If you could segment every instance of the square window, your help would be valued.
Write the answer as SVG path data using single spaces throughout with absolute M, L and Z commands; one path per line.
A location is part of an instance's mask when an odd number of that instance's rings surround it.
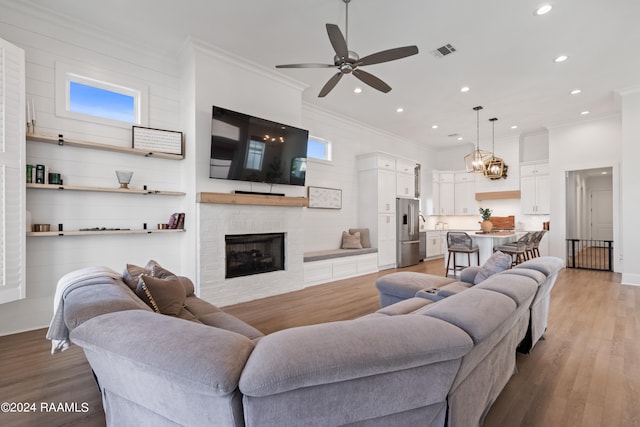
M 328 161 L 331 161 L 331 142 L 320 138 L 314 137 L 309 137 L 307 147 L 307 157 L 317 159 Z

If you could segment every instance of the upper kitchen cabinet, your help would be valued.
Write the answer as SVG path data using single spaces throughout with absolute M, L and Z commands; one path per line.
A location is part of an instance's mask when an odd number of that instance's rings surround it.
M 521 209 L 523 214 L 549 214 L 550 208 L 550 187 L 548 163 L 522 163 L 520 169 L 521 177 L 520 181 L 521 187 Z
M 404 197 L 411 198 L 416 197 L 416 175 L 415 177 L 416 169 L 416 162 L 402 159 L 396 159 L 396 195 L 399 197 Z
M 476 188 L 475 185 L 475 175 L 465 172 L 459 172 L 454 174 L 454 207 L 456 215 L 477 215 L 477 203 L 475 199 Z

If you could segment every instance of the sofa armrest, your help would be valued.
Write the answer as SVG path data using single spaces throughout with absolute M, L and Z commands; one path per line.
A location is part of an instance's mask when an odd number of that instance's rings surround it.
M 472 340 L 466 333 L 449 323 L 425 316 L 411 315 L 386 317 L 370 317 L 349 321 L 335 322 L 283 330 L 263 337 L 257 344 L 249 359 L 241 376 L 239 386 L 243 394 L 255 397 L 266 396 L 301 388 L 340 382 L 390 372 L 395 372 L 445 361 L 459 359 L 472 349 Z
M 90 319 L 73 330 L 70 337 L 73 343 L 82 346 L 102 386 L 118 391 L 123 396 L 136 402 L 135 388 L 151 377 L 154 384 L 148 383 L 149 387 L 159 393 L 166 382 L 168 392 L 179 384 L 187 384 L 193 393 L 201 393 L 223 395 L 234 392 L 246 360 L 254 347 L 252 341 L 240 334 L 192 322 L 142 310 L 130 310 L 106 314 Z

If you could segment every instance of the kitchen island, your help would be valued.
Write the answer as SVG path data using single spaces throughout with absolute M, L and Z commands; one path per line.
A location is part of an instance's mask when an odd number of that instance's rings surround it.
M 492 255 L 494 247 L 515 241 L 525 232 L 503 231 L 498 231 L 485 233 L 480 231 L 456 230 L 457 231 L 464 231 L 471 237 L 474 244 L 478 246 L 479 250 L 479 265 L 482 266 L 488 259 Z M 457 253 L 456 256 L 456 265 L 466 265 L 468 261 L 467 254 Z M 448 246 L 445 250 L 445 258 L 444 256 L 445 267 L 448 257 Z M 473 254 L 470 258 L 473 266 L 474 259 Z M 445 238 L 445 240 L 445 246 L 447 243 Z

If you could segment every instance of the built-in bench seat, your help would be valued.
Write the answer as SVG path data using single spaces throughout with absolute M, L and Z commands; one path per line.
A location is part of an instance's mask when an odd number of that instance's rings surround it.
M 344 257 L 348 257 L 358 255 L 366 254 L 377 253 L 377 248 L 364 248 L 362 249 L 334 249 L 317 251 L 305 252 L 304 255 L 304 262 L 309 262 Z
M 304 255 L 304 282 L 305 286 L 314 285 L 366 274 L 373 273 L 378 271 L 377 248 L 364 248 L 362 249 L 335 249 L 305 252 Z

